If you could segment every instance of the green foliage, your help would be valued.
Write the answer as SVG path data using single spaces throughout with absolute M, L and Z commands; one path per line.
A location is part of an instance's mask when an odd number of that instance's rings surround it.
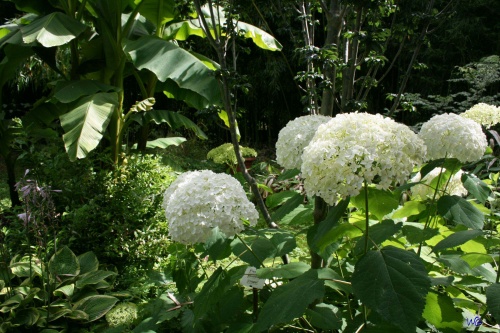
M 231 143 L 226 143 L 210 150 L 207 154 L 207 158 L 212 160 L 216 163 L 221 164 L 225 164 L 233 166 L 237 164 L 237 161 L 233 146 Z M 240 151 L 243 157 L 257 157 L 257 152 L 253 148 L 240 146 Z
M 91 251 L 77 256 L 67 247 L 63 247 L 52 256 L 48 262 L 40 258 L 29 256 L 17 256 L 12 259 L 5 274 L 1 275 L 0 283 L 3 287 L 0 293 L 0 300 L 1 308 L 0 315 L 2 331 L 13 332 L 21 329 L 38 330 L 49 327 L 56 332 L 60 332 L 76 327 L 83 327 L 98 320 L 110 310 L 118 300 L 116 297 L 104 294 L 111 290 L 110 280 L 116 276 L 115 272 L 100 270 L 97 258 Z

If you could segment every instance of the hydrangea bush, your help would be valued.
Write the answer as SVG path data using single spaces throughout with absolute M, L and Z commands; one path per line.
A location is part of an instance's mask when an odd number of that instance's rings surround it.
M 422 179 L 421 174 L 417 173 L 411 180 L 411 182 L 420 182 L 420 184 L 414 185 L 411 190 L 414 197 L 419 197 L 422 199 L 433 198 L 436 187 L 437 178 L 442 171 L 445 171 L 441 168 L 435 168 Z M 440 184 L 438 192 L 436 194 L 436 198 L 439 198 L 444 192 L 450 195 L 464 196 L 468 193 L 461 180 L 461 177 L 464 172 L 460 170 L 452 176 L 447 182 L 443 176 L 440 180 Z
M 496 106 L 483 103 L 478 103 L 460 115 L 464 117 L 475 121 L 486 128 L 489 128 L 494 125 L 500 123 L 500 108 Z
M 455 158 L 464 163 L 477 161 L 482 157 L 487 147 L 487 141 L 480 125 L 476 121 L 462 117 L 457 114 L 446 114 L 436 115 L 422 125 L 419 136 L 425 143 L 427 147 L 427 160 L 434 160 L 444 158 Z
M 303 162 L 301 170 L 305 179 L 305 187 L 309 194 L 321 196 L 328 204 L 334 204 L 339 197 L 356 196 L 360 191 L 365 181 L 370 184 L 375 182 L 379 188 L 386 189 L 392 184 L 406 181 L 415 165 L 423 161 L 426 149 L 422 140 L 409 128 L 386 117 L 364 113 L 339 114 L 327 123 L 319 126 L 315 135 L 309 144 L 304 150 L 302 157 Z
M 330 117 L 319 115 L 309 115 L 296 118 L 288 122 L 286 126 L 279 132 L 276 147 L 276 162 L 286 169 L 300 169 L 302 162 L 301 157 L 304 149 L 310 142 L 319 126 L 333 119 Z
M 211 234 L 212 229 L 216 227 L 227 236 L 233 236 L 244 229 L 243 220 L 247 220 L 251 226 L 256 224 L 259 216 L 255 206 L 249 201 L 241 184 L 232 176 L 225 174 L 220 174 L 207 170 L 182 173 L 165 192 L 163 205 L 169 225 L 169 234 L 172 240 L 185 244 L 204 243 Z

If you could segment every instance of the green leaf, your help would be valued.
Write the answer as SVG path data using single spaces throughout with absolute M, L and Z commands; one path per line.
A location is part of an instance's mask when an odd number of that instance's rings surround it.
M 412 200 L 404 203 L 403 207 L 394 212 L 394 213 L 391 218 L 396 219 L 408 217 L 420 214 L 422 212 L 427 209 L 426 205 L 422 202 L 417 200 Z
M 153 122 L 158 125 L 163 123 L 167 123 L 172 129 L 185 128 L 191 130 L 198 138 L 203 139 L 208 139 L 208 136 L 192 121 L 188 118 L 181 114 L 177 112 L 164 110 L 151 110 L 151 111 L 139 113 L 132 116 L 132 120 L 137 122 L 142 125 L 149 124 L 147 123 Z
M 111 271 L 107 271 L 100 270 L 96 271 L 90 272 L 80 276 L 78 280 L 76 282 L 76 287 L 78 288 L 82 288 L 87 285 L 94 285 L 99 283 L 103 281 L 107 278 L 111 276 L 117 275 L 117 273 Z
M 73 18 L 60 12 L 55 12 L 40 18 L 27 25 L 22 27 L 21 30 L 23 37 L 23 41 L 28 44 L 37 41 L 45 47 L 49 48 L 66 44 L 81 34 L 88 27 Z
M 143 1 L 135 0 L 135 4 L 141 3 L 141 6 L 139 12 L 151 22 L 158 28 L 163 25 L 175 19 L 178 14 L 175 1 L 171 0 L 153 0 Z
M 311 308 L 307 309 L 306 313 L 310 320 L 310 322 L 314 327 L 318 327 L 324 330 L 336 330 L 341 328 L 343 322 L 342 317 L 337 315 L 339 309 L 330 304 L 320 303 Z
M 379 251 L 369 251 L 356 263 L 352 279 L 352 285 L 355 293 L 363 303 L 374 310 L 387 321 L 407 332 L 416 332 L 416 326 L 420 319 L 425 305 L 425 298 L 431 286 L 427 271 L 421 260 L 415 253 L 403 250 L 392 246 L 388 246 Z
M 282 49 L 282 45 L 272 36 L 266 32 L 250 24 L 244 22 L 238 21 L 236 24 L 236 26 L 238 33 L 243 34 L 244 38 L 251 38 L 255 45 L 262 49 L 272 51 L 279 51 Z
M 116 93 L 100 93 L 80 99 L 74 109 L 60 117 L 61 125 L 65 132 L 63 138 L 66 150 L 71 161 L 73 161 L 79 158 L 83 158 L 98 145 L 111 119 L 114 110 L 118 103 L 118 97 Z
M 439 228 L 424 228 L 423 224 L 419 223 L 405 222 L 402 231 L 404 235 L 410 244 L 418 244 L 425 241 L 430 239 L 439 234 Z
M 274 221 L 279 221 L 294 210 L 296 208 L 304 201 L 304 196 L 299 193 L 295 193 L 292 197 L 288 199 L 285 203 L 274 212 L 273 212 L 271 216 Z
M 488 308 L 488 310 L 496 320 L 498 323 L 498 321 L 500 317 L 500 283 L 495 283 L 491 285 L 486 289 L 486 304 Z
M 63 81 L 58 83 L 55 89 L 56 91 L 53 97 L 62 103 L 70 103 L 75 101 L 82 97 L 89 96 L 93 95 L 99 92 L 118 92 L 119 88 L 108 85 L 95 80 L 78 80 L 76 81 Z
M 433 252 L 437 252 L 445 249 L 458 246 L 463 244 L 470 240 L 483 235 L 483 232 L 480 230 L 467 230 L 455 232 L 439 242 L 433 248 Z
M 73 294 L 75 289 L 75 285 L 73 284 L 68 284 L 70 285 L 65 285 L 61 287 L 54 290 L 54 295 L 58 296 L 62 296 L 71 297 Z
M 370 227 L 369 232 L 368 249 L 380 244 L 394 235 L 402 228 L 402 223 L 395 224 L 393 220 L 385 220 Z M 357 255 L 361 254 L 364 250 L 365 242 L 365 234 L 357 242 L 353 252 Z
M 313 203 L 309 203 L 306 205 L 300 205 L 280 220 L 280 225 L 298 225 L 302 226 L 311 225 L 313 221 Z
M 162 83 L 169 78 L 175 81 L 181 88 L 191 90 L 201 95 L 209 101 L 215 103 L 220 100 L 220 92 L 218 83 L 212 71 L 200 60 L 175 44 L 152 36 L 144 36 L 135 41 L 128 42 L 125 46 L 125 50 L 129 55 L 134 65 L 139 69 L 147 69 L 154 73 Z
M 333 243 L 346 232 L 350 229 L 355 228 L 354 226 L 348 223 L 340 224 L 338 223 L 344 214 L 349 204 L 349 198 L 342 200 L 329 210 L 327 217 L 320 223 L 315 235 L 312 238 L 310 245 L 311 249 L 318 253 L 323 251 L 328 246 Z
M 97 270 L 99 266 L 99 262 L 97 258 L 93 252 L 89 251 L 79 256 L 77 256 L 80 267 L 80 274 L 83 274 Z
M 183 101 L 189 106 L 195 109 L 200 110 L 208 107 L 214 105 L 221 106 L 222 101 L 213 101 L 211 102 L 201 95 L 191 90 L 181 88 L 174 80 L 168 79 L 164 82 L 158 81 L 156 86 L 157 90 L 161 91 L 167 98 L 176 100 Z
M 486 263 L 490 263 L 494 261 L 491 255 L 480 253 L 468 253 L 461 256 L 461 259 L 468 263 L 471 268 L 474 268 L 481 265 Z
M 151 141 L 147 141 L 146 146 L 146 148 L 167 148 L 173 145 L 175 146 L 179 146 L 181 144 L 186 141 L 186 139 L 182 137 L 170 137 L 166 138 L 161 138 Z
M 463 322 L 463 318 L 461 314 L 454 306 L 452 299 L 447 295 L 440 294 L 433 292 L 428 292 L 426 299 L 426 303 L 423 314 L 423 318 L 433 325 L 438 328 L 445 329 L 447 328 L 457 332 L 461 331 Z
M 88 315 L 88 322 L 95 321 L 103 316 L 115 305 L 118 300 L 118 298 L 112 296 L 102 295 L 91 295 L 93 296 L 86 297 L 77 302 L 73 307 L 73 311 L 82 311 Z
M 221 120 L 222 120 L 227 128 L 230 128 L 230 124 L 229 117 L 226 111 L 224 110 L 222 110 L 218 112 L 218 115 Z M 238 143 L 241 137 L 238 125 L 236 120 L 236 133 L 238 141 Z
M 390 213 L 394 210 L 398 208 L 399 204 L 399 200 L 394 194 L 389 191 L 377 189 L 372 187 L 368 187 L 368 195 L 369 211 L 380 220 L 382 220 L 384 216 Z M 363 211 L 365 210 L 365 194 L 363 189 L 360 194 L 352 198 L 351 199 L 351 203 L 357 208 Z
M 483 204 L 485 203 L 491 193 L 491 190 L 486 183 L 481 180 L 474 174 L 463 173 L 461 177 L 461 181 L 463 182 L 463 186 L 480 202 Z
M 272 209 L 278 206 L 283 204 L 287 201 L 298 195 L 300 196 L 300 193 L 299 193 L 295 191 L 283 191 L 269 195 L 266 199 L 266 206 L 270 209 Z
M 194 300 L 194 314 L 195 320 L 200 318 L 209 312 L 214 305 L 221 299 L 223 295 L 229 288 L 229 284 L 230 278 L 226 271 L 219 267 L 210 277 L 207 281 L 203 286 L 201 290 Z
M 277 267 L 261 268 L 257 270 L 257 276 L 262 279 L 282 278 L 291 279 L 295 278 L 301 275 L 307 271 L 311 269 L 310 265 L 302 262 L 291 262 L 291 263 Z
M 318 278 L 316 270 L 310 270 L 286 284 L 280 286 L 274 290 L 268 300 L 263 306 L 258 319 L 255 325 L 255 331 L 259 332 L 267 329 L 273 325 L 288 322 L 302 315 L 310 304 L 316 300 L 322 298 L 325 292 L 324 282 Z
M 205 242 L 204 246 L 210 259 L 214 261 L 223 259 L 228 257 L 231 253 L 231 246 L 230 248 L 231 239 L 226 237 L 224 233 L 221 232 L 218 227 L 212 229 L 210 237 Z
M 278 177 L 277 180 L 280 181 L 292 178 L 294 178 L 298 175 L 299 175 L 301 171 L 298 169 L 291 169 L 283 171 Z
M 49 262 L 49 271 L 53 274 L 60 276 L 65 276 L 63 275 L 71 276 L 75 276 L 79 274 L 80 268 L 78 260 L 75 254 L 66 246 L 55 253 L 52 257 Z
M 469 228 L 480 230 L 484 227 L 484 214 L 474 207 L 470 202 L 459 196 L 454 195 L 452 196 L 447 195 L 439 198 L 437 205 L 437 211 L 439 215 L 458 224 L 462 224 Z

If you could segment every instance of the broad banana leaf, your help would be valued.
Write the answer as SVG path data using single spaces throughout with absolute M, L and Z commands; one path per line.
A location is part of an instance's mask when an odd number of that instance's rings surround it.
M 152 149 L 156 148 L 160 148 L 164 149 L 167 148 L 172 145 L 177 146 L 186 141 L 187 141 L 185 138 L 181 137 L 168 137 L 166 138 L 161 138 L 151 141 L 147 141 L 146 146 L 146 148 Z M 129 149 L 137 149 L 137 144 L 132 145 Z
M 272 51 L 279 51 L 282 49 L 282 45 L 272 36 L 270 34 L 259 28 L 247 23 L 239 21 L 232 21 L 238 34 L 246 38 L 250 38 L 259 48 Z M 169 39 L 184 40 L 193 35 L 201 37 L 205 37 L 203 30 L 200 26 L 198 19 L 191 19 L 171 24 L 164 29 L 164 38 Z M 226 19 L 222 10 L 219 9 L 216 13 L 216 22 L 220 21 L 223 26 L 225 24 Z M 209 25 L 211 22 L 210 13 L 204 5 L 203 11 Z
M 218 103 L 220 100 L 220 91 L 216 80 L 212 70 L 207 67 L 204 63 L 187 51 L 172 43 L 153 36 L 146 36 L 134 41 L 128 41 L 125 45 L 125 52 L 127 52 L 136 68 L 141 69 L 147 69 L 154 73 L 162 83 L 170 78 L 181 88 L 191 90 L 201 95 L 211 103 Z
M 150 110 L 152 111 L 143 112 L 135 114 L 132 116 L 131 120 L 135 121 L 141 125 L 144 125 L 148 123 L 153 122 L 156 124 L 166 123 L 173 129 L 181 128 L 182 127 L 190 130 L 194 132 L 197 137 L 201 139 L 208 139 L 208 136 L 193 122 L 188 118 L 181 114 L 177 112 L 170 111 L 164 110 Z
M 79 100 L 75 108 L 70 112 L 60 116 L 61 124 L 65 132 L 63 139 L 69 158 L 73 161 L 79 158 L 83 158 L 98 145 L 110 121 L 113 112 L 118 103 L 118 95 L 115 93 L 99 93 L 94 95 L 85 97 Z
M 75 101 L 82 97 L 87 96 L 93 95 L 99 92 L 118 92 L 119 88 L 105 84 L 95 80 L 79 80 L 75 81 L 65 81 L 58 83 L 55 89 L 55 93 L 53 97 L 57 100 L 62 103 L 70 103 Z
M 51 47 L 63 45 L 80 35 L 88 27 L 75 19 L 60 12 L 55 12 L 40 18 L 34 21 L 30 24 L 21 28 L 21 30 L 23 37 L 23 41 L 28 44 L 37 41 L 45 47 Z
M 158 27 L 175 19 L 178 15 L 178 11 L 176 8 L 176 4 L 174 0 L 134 0 L 135 4 L 138 4 L 142 2 L 139 12 L 157 27 Z

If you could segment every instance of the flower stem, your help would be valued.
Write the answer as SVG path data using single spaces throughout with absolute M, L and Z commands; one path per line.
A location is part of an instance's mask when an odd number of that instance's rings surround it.
M 368 194 L 367 183 L 365 179 L 364 181 L 364 185 L 365 203 L 365 240 L 364 253 L 366 254 L 368 249 L 369 229 L 369 207 Z
M 261 267 L 265 267 L 264 263 L 263 262 L 255 253 L 241 237 L 237 234 L 236 235 L 236 236 L 242 243 L 247 249 L 248 251 L 254 255 L 254 256 L 259 262 L 261 266 Z

